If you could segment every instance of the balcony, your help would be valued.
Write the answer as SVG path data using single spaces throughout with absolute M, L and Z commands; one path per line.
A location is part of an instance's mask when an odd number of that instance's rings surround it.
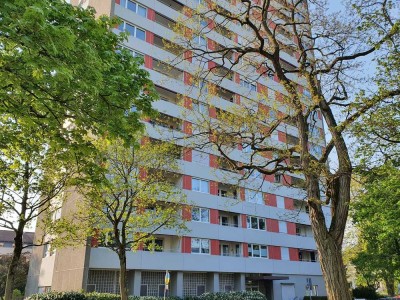
M 176 23 L 175 21 L 167 17 L 156 12 L 155 15 L 155 22 L 161 25 L 162 26 L 172 30 Z
M 238 227 L 239 227 L 239 225 L 240 215 L 223 211 L 220 211 L 219 214 L 219 224 L 223 226 Z
M 294 200 L 294 209 L 300 212 L 307 213 L 309 213 L 309 210 L 308 205 L 306 201 L 298 200 Z
M 221 197 L 227 198 L 238 199 L 238 196 L 237 187 L 233 185 L 231 185 L 219 183 L 218 188 L 218 195 Z
M 154 35 L 154 45 L 159 48 L 166 51 L 178 56 L 182 55 L 184 52 L 184 48 L 168 40 L 164 39 L 160 36 L 156 35 Z
M 162 113 L 159 113 L 159 115 L 156 119 L 150 120 L 150 124 L 155 125 L 157 125 L 166 128 L 178 131 L 182 131 L 182 120 Z
M 181 81 L 183 80 L 183 71 L 167 64 L 159 60 L 155 59 L 153 59 L 153 70 L 165 75 L 171 78 Z
M 160 100 L 166 101 L 174 104 L 179 105 L 180 101 L 179 97 L 177 93 L 164 88 L 160 86 L 155 86 L 155 88 L 157 92 L 159 95 Z
M 225 100 L 230 102 L 234 102 L 234 99 L 235 93 L 232 92 L 226 89 L 221 87 L 217 87 L 216 91 L 216 95 L 221 98 Z
M 231 242 L 221 241 L 220 244 L 220 255 L 223 256 L 240 257 L 242 256 L 241 249 L 242 248 L 240 243 L 235 243 Z
M 312 229 L 310 225 L 296 224 L 296 234 L 297 236 L 306 237 L 313 237 L 313 234 Z
M 299 261 L 306 262 L 318 262 L 318 255 L 317 251 L 311 250 L 304 250 L 300 249 L 299 252 Z
M 179 12 L 182 12 L 184 8 L 184 6 L 181 2 L 174 0 L 157 0 L 161 3 Z
M 181 242 L 180 238 L 176 236 L 160 235 L 155 235 L 155 239 L 152 241 L 150 241 L 144 245 L 142 250 L 144 251 L 157 252 L 161 252 L 180 253 L 181 251 Z

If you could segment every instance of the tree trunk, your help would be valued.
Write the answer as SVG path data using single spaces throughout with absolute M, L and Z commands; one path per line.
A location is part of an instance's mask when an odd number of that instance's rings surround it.
M 352 300 L 352 298 L 347 279 L 341 251 L 342 247 L 342 238 L 344 229 L 344 225 L 339 226 L 340 222 L 335 223 L 335 228 L 328 231 L 325 220 L 321 204 L 317 202 L 320 201 L 320 193 L 318 180 L 318 176 L 310 176 L 308 179 L 308 192 L 310 211 L 310 219 L 319 255 L 319 259 L 325 283 L 327 294 L 329 300 Z M 335 200 L 331 205 L 337 209 L 336 203 L 339 201 L 344 201 L 348 193 L 342 190 L 343 193 L 338 193 Z M 341 182 L 347 184 L 335 186 L 335 189 L 341 188 L 350 190 L 350 182 L 344 178 Z M 340 214 L 340 217 L 347 218 L 347 213 L 345 210 L 335 210 L 335 213 Z
M 330 237 L 323 239 L 319 236 L 314 236 L 318 246 L 318 248 L 321 268 L 324 276 L 324 280 L 326 287 L 328 298 L 330 300 L 351 300 L 352 298 L 350 292 L 345 270 L 345 267 L 342 258 L 341 247 L 336 244 L 335 240 Z
M 394 296 L 395 295 L 395 291 L 394 280 L 393 278 L 385 278 L 385 283 L 388 295 L 390 296 Z
M 121 300 L 128 300 L 127 281 L 126 259 L 126 253 L 124 248 L 123 250 L 121 250 L 119 254 L 120 268 L 119 284 L 120 286 L 120 296 Z
M 14 283 L 16 272 L 23 248 L 23 232 L 17 232 L 16 236 L 14 239 L 15 244 L 14 248 L 11 262 L 8 268 L 8 271 L 6 281 L 5 293 L 4 300 L 12 300 L 13 291 Z

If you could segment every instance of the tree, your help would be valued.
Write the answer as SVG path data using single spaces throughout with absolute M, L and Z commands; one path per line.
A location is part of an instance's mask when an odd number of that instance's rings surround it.
M 370 172 L 365 175 L 365 182 L 363 190 L 354 204 L 353 211 L 353 220 L 360 232 L 359 238 L 359 242 L 361 249 L 352 260 L 358 272 L 365 280 L 367 284 L 373 282 L 384 281 L 389 295 L 395 295 L 394 282 L 400 278 L 399 270 L 400 268 L 400 236 L 398 229 L 400 224 L 398 219 L 399 211 L 399 207 L 398 203 L 400 194 L 400 170 L 390 162 L 385 163 L 387 164 L 375 168 Z
M 185 203 L 185 197 L 182 193 L 171 181 L 179 170 L 176 158 L 180 150 L 175 145 L 147 140 L 143 144 L 130 147 L 125 147 L 122 142 L 112 143 L 108 140 L 102 139 L 97 142 L 100 151 L 99 160 L 103 165 L 103 170 L 100 174 L 99 183 L 87 186 L 81 192 L 86 200 L 84 204 L 84 217 L 89 214 L 90 223 L 95 230 L 92 234 L 101 245 L 110 249 L 116 253 L 120 262 L 119 283 L 121 300 L 128 300 L 126 280 L 126 252 L 132 250 L 137 250 L 142 247 L 148 250 L 160 250 L 155 243 L 155 235 L 161 229 L 173 228 L 179 231 L 185 229 L 181 211 Z
M 15 282 L 14 280 L 13 290 L 16 289 L 23 293 L 24 292 L 26 283 L 29 266 L 29 262 L 28 255 L 22 254 L 16 271 Z M 10 264 L 12 257 L 9 255 L 1 255 L 0 258 L 0 296 L 3 297 L 5 292 L 5 287 L 8 270 L 8 265 Z
M 96 20 L 92 9 L 85 10 L 68 4 L 60 0 L 50 2 L 43 0 L 13 1 L 7 0 L 0 3 L 0 153 L 0 225 L 15 232 L 15 247 L 8 274 L 5 296 L 7 300 L 11 299 L 15 271 L 23 249 L 22 236 L 25 227 L 45 211 L 50 214 L 60 194 L 76 175 L 95 172 L 96 165 L 91 163 L 95 148 L 87 137 L 91 135 L 101 136 L 107 134 L 110 139 L 118 137 L 128 144 L 133 142 L 134 134 L 143 127 L 140 122 L 141 115 L 152 115 L 151 103 L 154 98 L 154 92 L 148 73 L 141 68 L 141 62 L 125 50 L 116 51 L 126 36 L 118 36 L 110 31 L 118 24 L 117 20 L 104 17 Z
M 346 139 L 350 126 L 362 116 L 387 100 L 398 101 L 400 90 L 398 85 L 375 84 L 372 80 L 367 83 L 377 88 L 370 90 L 357 89 L 354 72 L 363 73 L 359 60 L 372 54 L 381 59 L 377 62 L 382 66 L 387 62 L 386 54 L 394 53 L 399 36 L 399 20 L 394 10 L 392 1 L 352 1 L 353 7 L 349 6 L 346 12 L 328 14 L 327 1 L 310 1 L 310 8 L 304 0 L 282 0 L 277 3 L 267 0 L 239 0 L 227 9 L 221 4 L 211 1 L 204 1 L 195 9 L 184 9 L 185 17 L 174 27 L 178 37 L 172 42 L 185 48 L 183 57 L 196 63 L 199 67 L 191 78 L 192 84 L 208 91 L 212 96 L 205 100 L 202 95 L 198 100 L 209 102 L 211 113 L 195 120 L 193 139 L 194 146 L 212 145 L 231 166 L 245 173 L 245 178 L 256 171 L 268 176 L 276 174 L 287 180 L 301 177 L 292 182 L 304 187 L 311 224 L 318 249 L 321 266 L 329 299 L 336 300 L 351 300 L 350 292 L 345 288 L 347 281 L 341 253 L 344 231 L 349 209 L 351 180 L 353 166 Z M 233 81 L 250 90 L 247 97 L 240 97 L 240 104 L 234 93 L 220 87 L 229 81 Z M 321 136 L 316 125 L 322 118 L 331 139 L 321 148 Z M 243 148 L 247 151 L 246 158 L 239 162 L 235 156 L 235 150 Z M 327 167 L 328 157 L 333 157 L 338 164 L 333 170 Z M 332 220 L 328 220 L 323 212 L 323 206 L 330 206 Z M 285 60 L 287 56 L 296 57 L 298 65 L 293 65 Z M 275 142 L 278 129 L 284 136 L 283 143 Z M 269 87 L 254 84 L 260 78 L 268 83 Z M 211 40 L 210 33 L 217 34 L 221 44 Z M 231 102 L 217 103 L 216 95 Z M 236 32 L 242 32 L 240 37 L 229 29 L 234 27 Z M 297 131 L 298 137 L 289 135 L 292 131 Z M 269 88 L 273 83 L 277 87 L 275 91 Z M 251 91 L 258 89 L 258 94 Z

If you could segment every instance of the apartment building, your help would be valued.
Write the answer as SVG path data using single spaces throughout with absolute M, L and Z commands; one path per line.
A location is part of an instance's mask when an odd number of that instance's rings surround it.
M 305 294 L 326 295 L 321 270 L 304 199 L 304 191 L 291 185 L 301 185 L 301 176 L 291 174 L 264 176 L 256 172 L 239 189 L 233 182 L 238 175 L 218 160 L 218 153 L 210 149 L 189 149 L 182 139 L 177 142 L 185 149 L 180 159 L 182 173 L 170 178 L 175 185 L 182 188 L 188 199 L 194 205 L 190 212 L 185 211 L 183 217 L 189 220 L 188 225 L 190 231 L 183 237 L 178 236 L 171 230 L 159 230 L 156 240 L 159 249 L 154 252 L 141 250 L 127 254 L 129 294 L 156 296 L 164 293 L 164 276 L 167 269 L 171 275 L 169 294 L 181 297 L 199 295 L 205 292 L 258 290 L 266 295 L 267 299 L 282 300 L 302 299 Z M 185 59 L 173 66 L 168 66 L 168 62 L 173 60 L 176 54 L 173 50 L 165 46 L 164 39 L 175 40 L 171 26 L 184 15 L 184 7 L 195 8 L 202 0 L 86 0 L 79 4 L 94 6 L 99 14 L 116 15 L 124 21 L 116 31 L 123 30 L 128 31 L 130 36 L 124 46 L 144 58 L 144 66 L 150 73 L 160 97 L 155 106 L 161 113 L 157 119 L 146 123 L 148 135 L 155 139 L 190 136 L 195 125 L 190 111 L 206 112 L 212 117 L 217 112 L 209 109 L 202 82 L 193 85 L 191 71 L 196 69 L 197 60 Z M 118 293 L 118 260 L 116 254 L 104 248 L 89 246 L 85 248 L 51 251 L 39 247 L 34 250 L 27 286 L 27 294 L 52 290 L 81 290 Z M 239 105 L 243 99 L 260 99 L 260 92 L 268 90 L 271 101 L 278 101 L 284 90 L 274 76 L 261 76 L 255 81 L 248 80 L 241 70 L 232 70 L 219 84 L 214 105 L 217 109 L 226 110 Z M 210 32 L 209 36 L 198 36 L 196 42 L 203 47 L 225 43 L 227 38 L 238 44 L 247 35 L 241 28 L 232 26 L 228 29 Z M 280 125 L 273 138 L 277 144 L 296 143 L 296 128 L 290 125 Z M 324 146 L 322 117 L 318 113 L 313 134 L 321 138 L 312 146 L 317 155 Z M 221 0 L 217 3 L 226 10 L 233 9 L 241 1 L 231 0 Z M 289 65 L 297 65 L 296 56 L 284 53 L 282 58 Z M 247 153 L 247 149 L 237 148 L 233 154 L 239 162 Z M 305 98 L 309 95 L 306 89 L 300 88 Z

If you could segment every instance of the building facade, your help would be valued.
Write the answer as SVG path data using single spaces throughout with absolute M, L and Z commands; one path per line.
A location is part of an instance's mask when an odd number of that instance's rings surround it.
M 185 148 L 180 161 L 182 173 L 172 179 L 175 185 L 182 188 L 188 199 L 194 205 L 190 212 L 185 211 L 182 217 L 189 220 L 188 225 L 190 232 L 181 238 L 171 230 L 161 230 L 157 235 L 156 242 L 162 250 L 153 252 L 143 251 L 128 253 L 127 261 L 129 294 L 154 296 L 163 295 L 165 270 L 169 271 L 171 275 L 169 294 L 183 297 L 199 295 L 205 292 L 258 290 L 266 294 L 267 299 L 286 300 L 300 299 L 311 291 L 315 295 L 326 295 L 324 284 L 302 190 L 291 186 L 294 181 L 302 179 L 295 175 L 263 176 L 255 173 L 246 184 L 237 189 L 229 180 L 230 171 L 217 165 L 217 152 Z M 167 139 L 173 137 L 183 137 L 192 133 L 191 110 L 213 113 L 202 100 L 201 91 L 190 80 L 197 61 L 189 59 L 167 69 L 164 62 L 173 60 L 175 54 L 163 44 L 163 39 L 175 39 L 171 28 L 183 15 L 185 6 L 195 9 L 201 0 L 86 0 L 79 4 L 94 6 L 99 14 L 115 15 L 123 19 L 123 24 L 114 31 L 125 30 L 131 35 L 125 45 L 135 55 L 144 56 L 144 66 L 150 73 L 160 97 L 155 106 L 162 114 L 157 121 L 147 123 L 148 135 L 156 139 Z M 28 281 L 27 294 L 51 290 L 81 290 L 118 293 L 118 257 L 107 248 L 87 246 L 79 249 L 64 249 L 53 252 L 39 247 L 34 249 Z M 260 99 L 259 92 L 267 90 L 273 101 L 278 101 L 283 88 L 275 78 L 261 76 L 254 82 L 247 81 L 241 71 L 233 71 L 231 78 L 221 79 L 219 100 L 214 106 L 227 110 L 232 106 L 239 105 L 242 98 Z M 284 144 L 297 137 L 295 127 L 281 125 L 276 131 L 275 142 Z M 205 47 L 217 44 L 223 44 L 227 37 L 221 32 L 212 32 L 209 37 L 199 37 L 197 43 Z M 237 44 L 246 33 L 237 28 L 229 28 L 231 40 Z M 237 5 L 240 1 L 219 0 L 219 5 L 228 10 Z M 322 117 L 318 115 L 315 123 L 317 135 L 324 136 Z M 283 59 L 289 64 L 296 65 L 296 57 L 285 53 Z M 235 149 L 238 162 L 242 159 L 245 149 Z M 323 141 L 314 145 L 317 150 L 325 146 Z M 185 95 L 185 101 L 181 101 L 179 95 Z M 190 112 L 182 114 L 182 109 Z

